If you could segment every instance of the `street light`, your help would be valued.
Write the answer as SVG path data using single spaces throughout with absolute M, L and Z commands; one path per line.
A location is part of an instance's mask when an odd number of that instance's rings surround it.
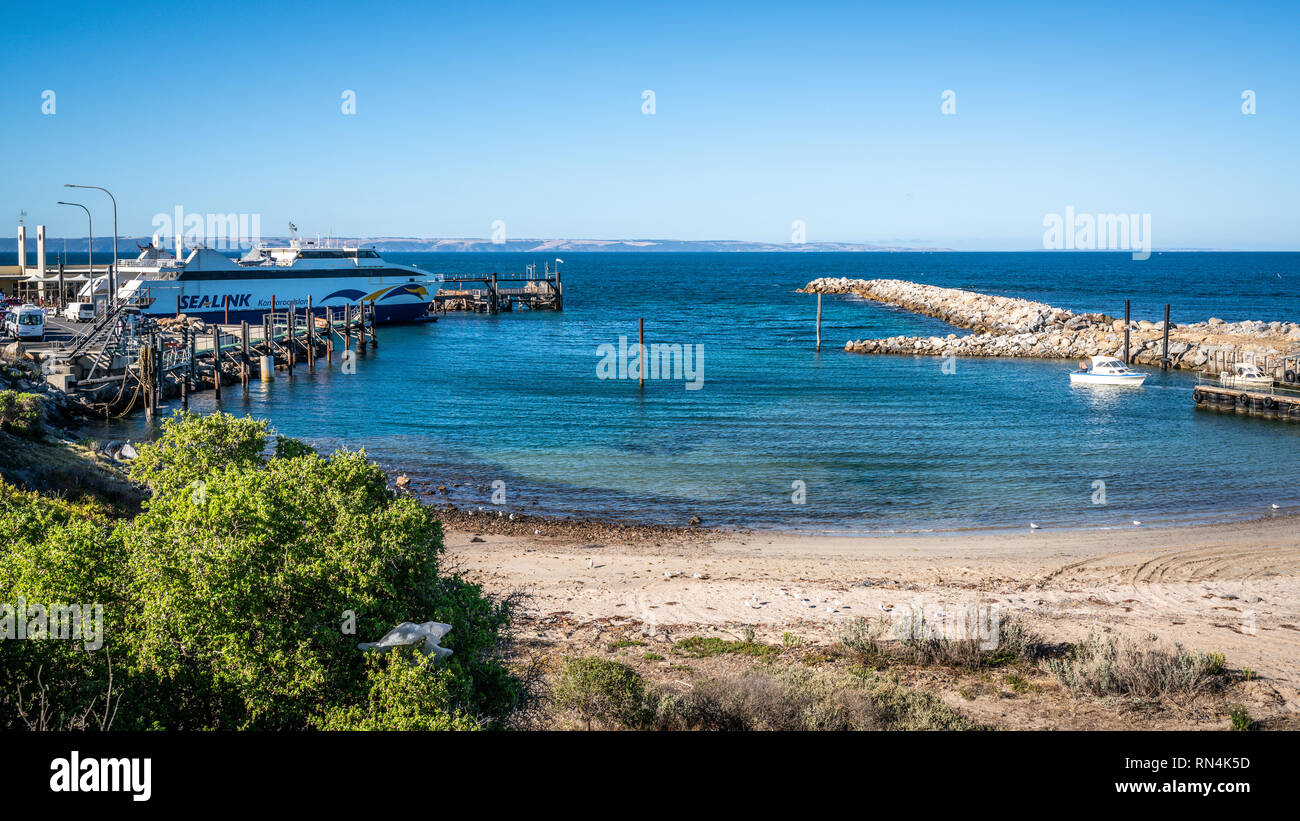
M 113 258 L 108 282 L 110 304 L 114 301 L 116 293 L 116 286 L 118 259 L 117 236 L 118 232 L 116 203 L 115 198 L 108 189 L 98 186 L 94 186 L 70 184 L 64 184 L 68 187 L 101 190 L 109 195 L 113 205 L 114 219 Z M 91 275 L 93 281 L 93 269 Z
M 91 217 L 91 213 L 87 207 L 82 204 L 59 201 L 57 204 L 62 205 L 80 207 L 87 212 L 88 222 L 88 266 L 92 301 L 94 298 L 93 246 L 93 221 Z

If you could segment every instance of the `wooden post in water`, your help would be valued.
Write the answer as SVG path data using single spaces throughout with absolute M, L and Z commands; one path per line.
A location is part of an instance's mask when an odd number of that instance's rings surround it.
M 224 324 L 229 324 L 229 296 L 230 295 L 226 294 L 223 300 L 224 306 Z
M 182 407 L 188 410 L 189 376 L 189 371 L 193 360 L 186 363 L 186 367 L 181 374 L 180 383 Z M 188 327 L 182 327 L 181 340 L 182 349 L 188 353 L 190 351 L 189 338 L 189 331 Z
M 497 292 L 497 275 L 494 271 L 491 276 L 489 299 L 489 310 L 492 315 L 498 313 Z
M 151 333 L 146 345 L 140 349 L 140 356 L 138 365 L 140 382 L 143 390 L 143 403 L 147 421 L 152 424 L 154 418 L 153 387 L 154 381 L 151 366 L 153 351 L 153 339 Z
M 326 364 L 327 368 L 332 367 L 332 355 L 334 348 L 334 321 L 331 308 L 326 307 L 325 311 L 326 325 L 325 350 Z
M 644 389 L 644 380 L 647 363 L 646 350 L 644 344 L 644 320 L 643 317 L 639 319 L 638 363 L 639 361 L 639 388 Z
M 376 301 L 371 299 L 370 308 L 370 320 L 369 324 L 370 342 L 372 349 L 378 347 L 377 330 L 377 316 Z
M 307 315 L 307 348 L 309 372 L 315 372 L 315 321 L 313 299 L 309 294 L 308 300 Z
M 1126 298 L 1125 303 L 1124 336 L 1124 355 L 1123 360 L 1126 365 L 1129 364 L 1130 356 L 1129 350 L 1130 342 L 1130 300 Z
M 154 332 L 153 337 L 153 413 L 157 414 L 157 410 L 162 396 L 162 334 Z
M 287 322 L 286 341 L 288 348 L 287 354 L 288 360 L 288 368 L 291 373 L 296 363 L 296 353 L 295 349 L 296 337 L 296 302 L 291 302 L 289 311 L 287 313 Z
M 221 347 L 220 343 L 221 331 L 220 326 L 214 324 L 212 331 L 212 345 L 213 349 L 212 364 L 212 375 L 215 397 L 220 403 L 221 395 L 222 380 L 221 357 Z
M 350 351 L 351 345 L 352 307 L 350 303 L 346 303 L 344 307 L 344 322 L 343 326 L 344 352 Z
M 197 350 L 197 332 L 187 331 L 188 366 L 187 369 L 190 391 L 194 390 L 198 387 L 196 354 Z
M 241 384 L 246 388 L 249 382 L 250 370 L 249 345 L 249 323 L 244 319 L 241 323 Z
M 1169 336 L 1170 314 L 1170 304 L 1166 303 L 1164 307 L 1163 344 L 1162 357 L 1162 371 L 1167 371 L 1169 368 Z
M 820 352 L 821 336 L 822 301 L 822 295 L 819 291 L 817 295 L 816 335 L 816 350 Z

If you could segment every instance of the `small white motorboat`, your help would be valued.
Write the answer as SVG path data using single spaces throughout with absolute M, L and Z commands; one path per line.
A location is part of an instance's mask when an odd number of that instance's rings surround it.
M 1141 386 L 1149 374 L 1145 372 L 1134 371 L 1118 359 L 1110 356 L 1091 356 L 1091 365 L 1069 374 L 1071 384 L 1093 384 L 1116 385 Z
M 1253 362 L 1239 362 L 1234 364 L 1232 371 L 1225 371 L 1219 375 L 1219 380 L 1222 385 L 1233 387 L 1270 387 L 1273 381 L 1271 377 L 1263 373 L 1261 369 Z

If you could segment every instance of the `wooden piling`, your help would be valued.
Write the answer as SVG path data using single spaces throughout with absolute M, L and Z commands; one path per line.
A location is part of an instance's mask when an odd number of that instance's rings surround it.
M 189 386 L 190 390 L 195 390 L 198 386 L 197 369 L 197 332 L 187 332 L 187 338 L 188 362 L 187 372 L 188 370 Z
M 1167 371 L 1169 368 L 1169 339 L 1170 317 L 1170 304 L 1166 303 L 1164 307 L 1163 344 L 1162 353 L 1162 371 Z
M 249 323 L 244 319 L 241 323 L 241 383 L 246 389 L 249 383 L 250 373 L 249 338 Z
M 182 407 L 188 410 L 189 378 L 189 374 L 193 361 L 191 357 L 182 371 L 180 381 L 180 387 Z M 182 337 L 181 341 L 182 349 L 188 353 L 191 350 L 189 342 L 189 331 L 188 327 L 183 327 L 181 333 Z
M 313 300 L 311 296 L 308 297 L 307 318 L 307 349 L 309 372 L 315 372 L 315 321 Z
M 296 335 L 296 302 L 291 302 L 289 311 L 287 313 L 287 328 L 286 333 L 287 355 L 287 364 L 288 370 L 292 373 L 296 363 L 296 353 L 295 349 Z
M 214 324 L 212 331 L 212 378 L 215 397 L 219 403 L 221 396 L 222 380 L 221 357 L 221 347 L 220 343 L 221 331 L 220 326 Z
M 819 291 L 817 295 L 816 333 L 816 350 L 820 352 L 821 336 L 822 304 L 822 295 Z
M 377 316 L 376 303 L 373 299 L 370 304 L 369 323 L 370 343 L 372 348 L 378 348 L 377 329 Z
M 1123 360 L 1126 365 L 1130 363 L 1130 354 L 1129 350 L 1130 342 L 1130 300 L 1126 298 L 1125 303 L 1124 336 L 1124 353 Z

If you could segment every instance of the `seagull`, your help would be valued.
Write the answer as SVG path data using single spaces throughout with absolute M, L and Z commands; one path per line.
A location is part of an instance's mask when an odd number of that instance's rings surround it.
M 1135 526 L 1141 526 L 1142 522 L 1141 522 L 1137 520 L 1133 520 L 1132 524 Z
M 513 513 L 511 513 L 508 518 L 512 521 L 514 520 L 515 516 Z
M 504 515 L 505 514 L 501 511 L 498 511 L 498 518 L 502 518 Z
M 701 579 L 702 575 L 698 572 L 693 574 L 694 578 L 697 579 Z
M 1033 530 L 1039 529 L 1040 526 L 1036 523 L 1030 522 L 1029 525 L 1030 529 Z
M 664 571 L 664 577 L 667 578 L 672 578 L 673 574 L 669 571 Z
M 590 568 L 594 568 L 594 559 L 589 559 L 588 563 L 588 567 Z
M 1275 503 L 1271 505 L 1271 509 L 1275 510 L 1280 509 L 1280 506 Z
M 541 531 L 537 529 L 535 529 L 534 534 L 537 535 L 541 535 Z

